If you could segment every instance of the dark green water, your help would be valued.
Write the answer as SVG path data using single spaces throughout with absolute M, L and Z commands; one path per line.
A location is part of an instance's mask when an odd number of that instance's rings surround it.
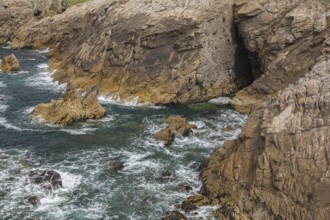
M 154 219 L 158 219 L 189 195 L 196 193 L 201 186 L 197 169 L 214 148 L 221 146 L 225 139 L 232 139 L 237 136 L 244 121 L 245 117 L 228 108 L 207 103 L 169 108 L 156 108 L 132 105 L 133 103 L 119 105 L 112 102 L 102 102 L 108 111 L 107 117 L 98 121 L 92 121 L 67 128 L 53 127 L 37 121 L 29 115 L 36 104 L 60 97 L 65 88 L 51 81 L 51 76 L 47 69 L 47 60 L 41 52 L 23 50 L 17 51 L 0 48 L 0 57 L 14 53 L 21 62 L 22 72 L 9 75 L 0 73 L 0 190 L 6 194 L 0 198 L 0 219 Z M 183 115 L 198 126 L 194 134 L 187 138 L 178 137 L 171 147 L 166 148 L 152 136 L 164 126 L 165 118 L 172 114 Z M 35 169 L 51 169 L 61 173 L 64 188 L 49 193 L 28 182 L 26 173 Z M 27 197 L 37 195 L 41 200 L 41 204 L 37 209 L 27 203 Z M 124 163 L 124 169 L 118 172 L 112 169 L 110 161 L 120 161 Z M 206 219 L 212 207 L 197 211 L 195 218 Z M 192 186 L 193 190 L 188 193 L 177 190 L 180 183 Z M 166 171 L 172 172 L 171 178 L 162 178 L 161 174 Z

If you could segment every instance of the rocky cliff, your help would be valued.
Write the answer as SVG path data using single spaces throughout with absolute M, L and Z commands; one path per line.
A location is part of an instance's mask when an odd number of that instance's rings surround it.
M 330 161 L 329 156 L 330 150 L 329 127 L 330 123 L 329 48 L 329 5 L 316 1 L 238 1 L 236 5 L 236 15 L 241 35 L 244 36 L 245 43 L 255 61 L 255 76 L 259 78 L 249 87 L 238 93 L 232 103 L 244 110 L 252 111 L 246 124 L 237 140 L 226 142 L 223 148 L 215 150 L 210 157 L 202 174 L 203 187 L 202 192 L 205 196 L 219 200 L 221 207 L 217 212 L 218 219 L 330 219 L 329 193 L 330 185 Z
M 128 100 L 138 97 L 140 102 L 149 102 L 153 104 L 177 104 L 203 101 L 218 96 L 228 94 L 236 90 L 235 79 L 235 56 L 236 48 L 233 37 L 232 21 L 233 5 L 231 0 L 223 1 L 218 0 L 206 1 L 157 1 L 139 0 L 119 1 L 95 0 L 85 4 L 70 8 L 61 14 L 32 23 L 19 30 L 12 39 L 12 47 L 24 47 L 41 48 L 50 47 L 50 63 L 52 68 L 57 70 L 54 77 L 62 82 L 68 82 L 68 90 L 79 88 L 85 90 L 98 87 L 98 94 Z M 236 59 L 241 54 L 236 53 Z M 240 80 L 244 84 L 246 80 Z M 245 62 L 243 58 L 240 62 Z

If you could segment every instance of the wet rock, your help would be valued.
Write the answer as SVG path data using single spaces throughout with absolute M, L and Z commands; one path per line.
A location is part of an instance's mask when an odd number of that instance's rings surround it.
M 12 54 L 3 58 L 0 64 L 0 69 L 4 72 L 16 72 L 20 70 L 20 64 L 18 60 L 14 54 Z
M 4 198 L 5 197 L 7 193 L 4 191 L 0 190 L 0 200 Z
M 228 97 L 217 97 L 219 98 L 215 98 L 208 101 L 210 103 L 220 105 L 228 105 L 230 103 L 231 99 Z
M 170 214 L 160 219 L 163 220 L 187 220 L 187 219 L 181 212 L 177 211 L 172 211 Z
M 36 207 L 36 206 L 40 205 L 40 201 L 38 197 L 36 196 L 32 196 L 28 198 L 27 201 L 27 202 Z
M 166 144 L 164 145 L 168 145 L 172 144 L 175 138 L 175 134 L 177 133 L 185 137 L 185 136 L 189 136 L 193 129 L 197 128 L 197 126 L 188 123 L 186 118 L 181 116 L 170 116 L 166 119 L 166 123 L 169 125 L 166 128 L 162 129 L 155 135 L 157 139 L 162 141 Z
M 62 180 L 60 174 L 55 171 L 49 170 L 33 170 L 35 171 L 30 171 L 28 175 L 31 183 L 40 185 L 43 188 L 49 190 L 55 190 L 63 187 L 62 182 Z
M 167 128 L 163 129 L 162 129 L 158 132 L 157 132 L 155 136 L 157 140 L 159 140 L 163 141 L 166 146 L 167 144 L 167 146 L 172 144 L 175 138 L 175 134 L 171 129 Z
M 64 97 L 58 100 L 52 100 L 51 103 L 45 104 L 40 104 L 35 107 L 32 113 L 35 117 L 40 117 L 47 122 L 52 124 L 61 125 L 70 125 L 77 122 L 81 122 L 85 121 L 89 119 L 98 119 L 104 117 L 106 113 L 106 111 L 100 104 L 97 99 L 95 92 L 85 93 L 81 93 L 81 91 L 76 90 L 74 91 L 68 91 L 64 96 Z
M 117 160 L 113 160 L 115 161 L 110 161 L 108 164 L 111 170 L 117 173 L 122 170 L 124 169 L 124 162 Z
M 188 192 L 192 191 L 194 189 L 192 187 L 184 183 L 182 183 L 177 186 L 178 191 L 187 193 Z
M 172 173 L 168 171 L 166 171 L 162 173 L 161 176 L 163 178 L 168 178 L 172 176 Z
M 186 118 L 181 116 L 169 116 L 166 120 L 167 125 L 168 123 L 168 128 L 171 130 L 176 132 L 185 137 L 185 136 L 189 136 L 192 131 L 192 129 L 196 129 L 197 127 L 198 126 L 194 125 L 188 123 Z

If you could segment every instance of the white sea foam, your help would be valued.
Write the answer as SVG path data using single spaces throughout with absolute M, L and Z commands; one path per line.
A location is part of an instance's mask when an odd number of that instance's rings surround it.
M 98 129 L 94 128 L 86 128 L 74 129 L 70 129 L 66 128 L 65 130 L 64 128 L 59 130 L 67 133 L 68 133 L 72 135 L 84 135 L 93 133 L 93 132 Z
M 49 48 L 47 48 L 43 50 L 36 50 L 38 53 L 45 54 L 49 52 Z
M 42 64 L 38 64 L 37 67 L 40 69 L 48 70 L 48 66 L 49 68 L 48 63 L 40 63 Z
M 1 117 L 0 118 L 0 126 L 2 126 L 6 128 L 7 129 L 11 129 L 19 131 L 23 131 L 24 130 L 8 122 L 5 118 Z
M 114 104 L 123 106 L 132 107 L 136 107 L 147 106 L 150 104 L 146 103 L 139 103 L 139 97 L 136 97 L 128 101 L 126 100 L 121 100 L 120 98 L 116 99 L 115 99 L 111 96 L 99 96 L 98 99 L 102 104 Z
M 52 73 L 46 72 L 41 72 L 37 74 L 29 77 L 26 80 L 26 84 L 32 87 L 35 87 L 44 90 L 51 90 L 57 92 L 64 92 L 66 88 L 66 84 L 59 84 L 59 83 L 54 81 L 52 77 Z

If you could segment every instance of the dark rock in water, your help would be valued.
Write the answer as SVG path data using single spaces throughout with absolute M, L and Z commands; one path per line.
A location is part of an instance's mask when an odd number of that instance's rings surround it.
M 193 188 L 190 186 L 184 183 L 182 183 L 177 186 L 178 191 L 183 192 L 190 192 Z
M 156 139 L 163 141 L 165 145 L 171 145 L 173 142 L 175 138 L 175 133 L 171 130 L 168 128 L 167 128 L 160 130 L 156 135 Z
M 36 196 L 33 196 L 29 197 L 27 201 L 29 201 L 27 202 L 34 206 L 36 206 L 40 205 L 40 201 L 38 197 Z
M 117 160 L 113 160 L 115 161 L 110 161 L 109 164 L 110 169 L 115 172 L 118 172 L 124 169 L 124 162 Z
M 32 171 L 28 174 L 30 179 L 31 183 L 38 184 L 44 188 L 49 190 L 61 188 L 63 187 L 61 178 L 60 174 L 55 171 L 49 170 L 36 170 Z
M 199 207 L 208 205 L 212 205 L 213 206 L 219 204 L 219 200 L 215 199 L 210 199 L 202 195 L 196 195 L 188 197 L 188 199 L 182 203 L 181 208 L 183 210 L 186 212 L 189 212 L 195 210 Z
M 194 204 L 188 201 L 184 201 L 181 206 L 181 209 L 185 211 L 185 212 L 189 212 L 197 209 L 198 207 Z
M 162 173 L 161 176 L 163 178 L 167 178 L 172 176 L 172 174 L 168 171 L 166 171 Z
M 181 212 L 177 211 L 172 211 L 170 214 L 160 219 L 163 220 L 185 220 L 187 219 Z
M 0 191 L 0 199 L 4 198 L 6 196 L 6 192 L 4 191 Z
M 16 72 L 20 70 L 20 65 L 18 60 L 14 54 L 12 54 L 3 58 L 0 65 L 0 69 L 4 72 Z

